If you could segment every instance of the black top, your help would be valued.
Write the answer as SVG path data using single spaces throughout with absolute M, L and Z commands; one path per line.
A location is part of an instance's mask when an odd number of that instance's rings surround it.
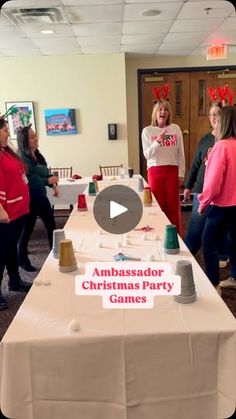
M 212 148 L 215 143 L 215 138 L 212 133 L 208 133 L 203 136 L 199 143 L 193 162 L 188 174 L 187 179 L 185 183 L 185 189 L 191 189 L 193 188 L 192 192 L 201 193 L 203 189 L 203 185 L 206 165 L 205 164 L 205 160 L 209 148 Z

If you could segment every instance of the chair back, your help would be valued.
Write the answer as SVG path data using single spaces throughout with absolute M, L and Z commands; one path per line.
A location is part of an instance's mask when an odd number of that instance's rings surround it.
M 120 170 L 123 166 L 123 164 L 119 164 L 121 165 L 111 165 L 105 166 L 99 165 L 100 170 L 100 174 L 103 176 L 115 176 L 120 175 Z
M 53 175 L 54 172 L 58 172 L 59 179 L 60 178 L 71 178 L 72 176 L 72 166 L 70 167 L 50 167 L 49 170 Z

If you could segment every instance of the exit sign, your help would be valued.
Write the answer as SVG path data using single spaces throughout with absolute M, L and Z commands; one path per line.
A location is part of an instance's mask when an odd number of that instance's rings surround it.
M 215 44 L 217 45 L 212 45 L 208 47 L 207 48 L 207 60 L 211 60 L 226 59 L 227 57 L 227 45 L 220 45 Z

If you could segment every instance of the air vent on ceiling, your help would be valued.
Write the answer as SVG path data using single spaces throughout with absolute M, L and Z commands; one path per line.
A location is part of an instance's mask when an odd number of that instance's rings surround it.
M 64 23 L 67 21 L 64 16 L 62 10 L 59 8 L 53 7 L 48 8 L 30 8 L 8 9 L 2 9 L 3 14 L 4 14 L 11 20 L 16 24 L 21 26 L 24 25 L 39 23 L 44 24 L 53 24 Z

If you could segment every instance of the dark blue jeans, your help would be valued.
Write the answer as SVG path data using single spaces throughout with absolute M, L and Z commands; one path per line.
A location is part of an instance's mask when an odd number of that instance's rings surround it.
M 221 239 L 228 231 L 229 248 L 230 270 L 230 275 L 234 278 L 236 278 L 236 206 L 226 207 L 220 207 L 211 205 L 206 212 L 206 222 L 202 238 L 203 250 L 204 255 L 206 272 L 208 277 L 213 284 L 214 285 L 218 285 L 219 281 L 219 253 L 218 251 Z
M 198 199 L 198 193 L 194 193 L 193 196 L 193 205 L 187 234 L 185 238 L 185 243 L 188 248 L 194 256 L 201 247 L 202 242 L 202 235 L 205 225 L 206 220 L 206 216 L 203 214 L 201 217 L 198 213 L 199 202 Z
M 200 216 L 198 213 L 199 204 L 198 197 L 199 193 L 193 193 L 193 205 L 187 234 L 185 238 L 185 243 L 189 250 L 194 255 L 200 250 L 202 243 L 202 235 L 205 227 L 206 221 L 206 213 Z M 218 251 L 220 256 L 220 260 L 228 260 L 229 251 L 228 236 L 226 231 L 218 244 Z

